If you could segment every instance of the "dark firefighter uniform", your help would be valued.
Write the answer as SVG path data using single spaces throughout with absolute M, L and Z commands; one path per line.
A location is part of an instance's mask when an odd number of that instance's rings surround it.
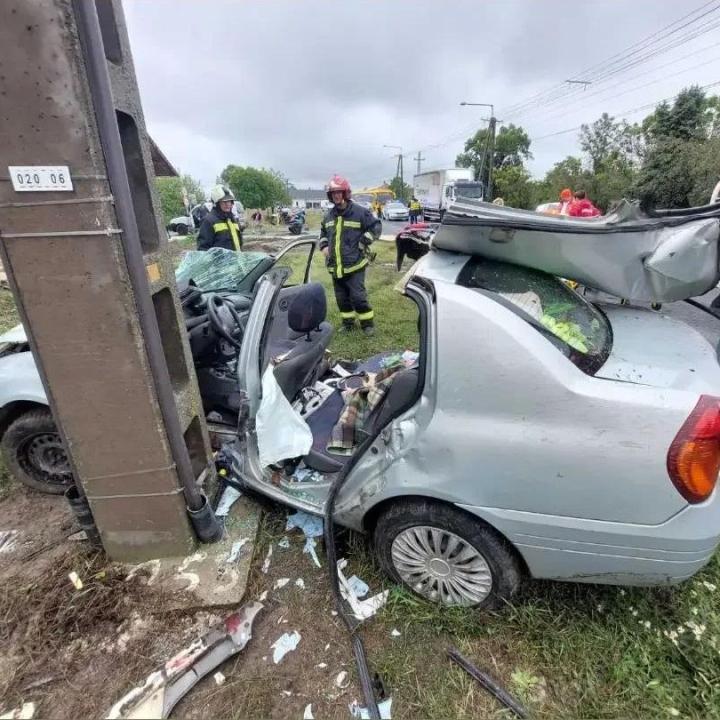
M 242 233 L 237 221 L 233 217 L 232 213 L 224 213 L 216 205 L 206 216 L 201 224 L 197 239 L 198 250 L 207 250 L 213 247 L 219 247 L 231 250 L 241 251 L 242 245 Z
M 349 200 L 346 208 L 341 211 L 336 205 L 324 216 L 320 236 L 320 249 L 328 248 L 327 267 L 333 278 L 334 292 L 343 323 L 347 327 L 353 327 L 356 316 L 363 328 L 374 326 L 374 313 L 370 306 L 364 282 L 365 268 L 368 263 L 366 247 L 379 238 L 382 227 L 381 221 L 374 216 L 369 210 Z

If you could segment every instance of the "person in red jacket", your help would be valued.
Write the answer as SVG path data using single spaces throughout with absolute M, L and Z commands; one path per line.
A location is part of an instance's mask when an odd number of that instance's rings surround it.
M 586 197 L 586 193 L 581 190 L 574 193 L 574 199 L 570 204 L 568 210 L 568 215 L 572 217 L 584 217 L 582 218 L 595 217 L 601 215 L 600 210 Z

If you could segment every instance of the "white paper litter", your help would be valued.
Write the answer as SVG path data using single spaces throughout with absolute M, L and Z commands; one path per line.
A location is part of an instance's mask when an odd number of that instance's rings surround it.
M 226 560 L 226 563 L 229 564 L 235 563 L 239 557 L 242 547 L 246 544 L 250 542 L 249 538 L 243 538 L 233 543 L 233 544 Z
M 357 701 L 355 701 L 348 706 L 352 717 L 362 720 L 369 720 L 370 716 L 369 712 L 366 707 L 361 707 Z M 391 714 L 392 698 L 389 698 L 377 704 L 381 720 L 391 720 Z
M 213 675 L 214 682 L 215 680 L 216 685 L 221 686 L 219 685 L 225 684 L 224 683 L 226 679 L 223 673 L 219 671 Z
M 358 598 L 363 598 L 369 591 L 369 586 L 357 576 L 354 575 L 348 579 L 348 584 L 354 593 Z
M 273 660 L 274 664 L 277 664 L 284 658 L 286 654 L 296 649 L 301 639 L 301 635 L 298 631 L 294 631 L 291 633 L 285 633 L 274 643 L 270 646 L 274 650 L 273 655 Z
M 316 667 L 321 669 L 325 669 L 328 667 L 327 663 L 322 662 L 318 664 L 317 663 Z
M 329 650 L 330 647 L 330 643 L 326 644 L 326 645 L 324 649 L 325 651 Z
M 332 368 L 332 372 L 340 377 L 347 377 L 351 375 L 351 373 L 339 364 L 337 364 Z
M 391 632 L 391 636 L 394 637 L 400 637 L 401 635 L 401 634 L 397 629 L 393 629 Z
M 227 486 L 224 491 L 221 497 L 216 510 L 215 511 L 215 515 L 219 517 L 226 517 L 228 514 L 230 509 L 237 499 L 241 496 L 241 492 L 232 486 Z
M 361 621 L 373 616 L 386 602 L 390 592 L 386 590 L 365 600 L 360 600 L 354 593 L 342 571 L 347 565 L 347 559 L 340 559 L 337 564 L 338 570 L 338 577 L 341 595 L 348 602 L 355 617 Z
M 307 537 L 303 552 L 305 554 L 309 554 L 311 558 L 315 564 L 318 568 L 322 567 L 316 552 L 317 543 L 315 539 L 311 537 Z
M 265 467 L 289 458 L 301 457 L 307 455 L 313 443 L 312 433 L 306 422 L 288 401 L 279 386 L 274 374 L 273 366 L 269 365 L 263 374 L 262 381 L 262 399 L 256 417 L 256 431 L 260 466 Z
M 270 545 L 268 552 L 261 568 L 262 573 L 267 574 L 269 570 L 272 555 L 273 551 L 273 547 L 274 546 Z
M 34 717 L 35 711 L 35 705 L 33 701 L 28 703 L 23 703 L 22 707 L 11 710 L 0 715 L 0 720 L 30 720 Z
M 265 602 L 268 596 L 268 591 L 266 590 L 261 593 L 262 594 L 258 597 L 258 601 L 262 603 L 263 602 Z
M 305 589 L 305 583 L 303 579 L 302 578 L 298 578 L 295 582 L 296 586 L 301 589 Z
M 279 578 L 275 583 L 273 587 L 273 589 L 280 589 L 284 587 L 290 582 L 290 578 Z
M 67 575 L 71 582 L 77 590 L 83 589 L 84 585 L 77 572 L 73 571 Z
M 307 704 L 304 710 L 303 719 L 304 720 L 314 720 L 314 716 L 312 712 L 312 704 Z
M 291 697 L 293 692 L 284 690 L 283 689 L 282 694 L 287 697 Z
M 350 683 L 350 679 L 348 671 L 341 671 L 337 676 L 335 680 L 335 684 L 338 688 L 343 689 L 348 687 Z
M 290 545 L 290 542 L 288 537 L 284 537 L 277 543 L 278 547 L 285 549 L 289 549 Z

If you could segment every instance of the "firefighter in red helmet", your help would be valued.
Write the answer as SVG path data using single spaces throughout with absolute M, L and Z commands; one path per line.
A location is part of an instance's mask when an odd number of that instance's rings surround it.
M 369 303 L 365 283 L 365 269 L 368 263 L 368 246 L 381 235 L 381 221 L 365 208 L 351 200 L 351 187 L 346 179 L 336 175 L 331 178 L 326 188 L 328 198 L 333 205 L 322 221 L 319 246 L 326 258 L 326 263 L 333 280 L 334 292 L 343 323 L 343 330 L 350 331 L 355 328 L 357 318 L 364 333 L 369 336 L 374 335 L 374 313 Z

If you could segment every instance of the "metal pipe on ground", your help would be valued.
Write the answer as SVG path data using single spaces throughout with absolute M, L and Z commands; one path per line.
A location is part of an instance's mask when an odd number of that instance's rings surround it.
M 202 542 L 216 542 L 223 536 L 223 525 L 219 522 L 205 496 L 197 485 L 188 451 L 184 440 L 152 300 L 142 253 L 137 221 L 131 194 L 105 57 L 103 42 L 95 4 L 86 0 L 72 0 L 74 9 L 102 146 L 107 166 L 109 182 L 113 193 L 118 222 L 123 232 L 123 245 L 128 272 L 137 302 L 139 321 L 142 328 L 147 355 L 170 448 L 182 487 L 189 515 L 196 534 Z

